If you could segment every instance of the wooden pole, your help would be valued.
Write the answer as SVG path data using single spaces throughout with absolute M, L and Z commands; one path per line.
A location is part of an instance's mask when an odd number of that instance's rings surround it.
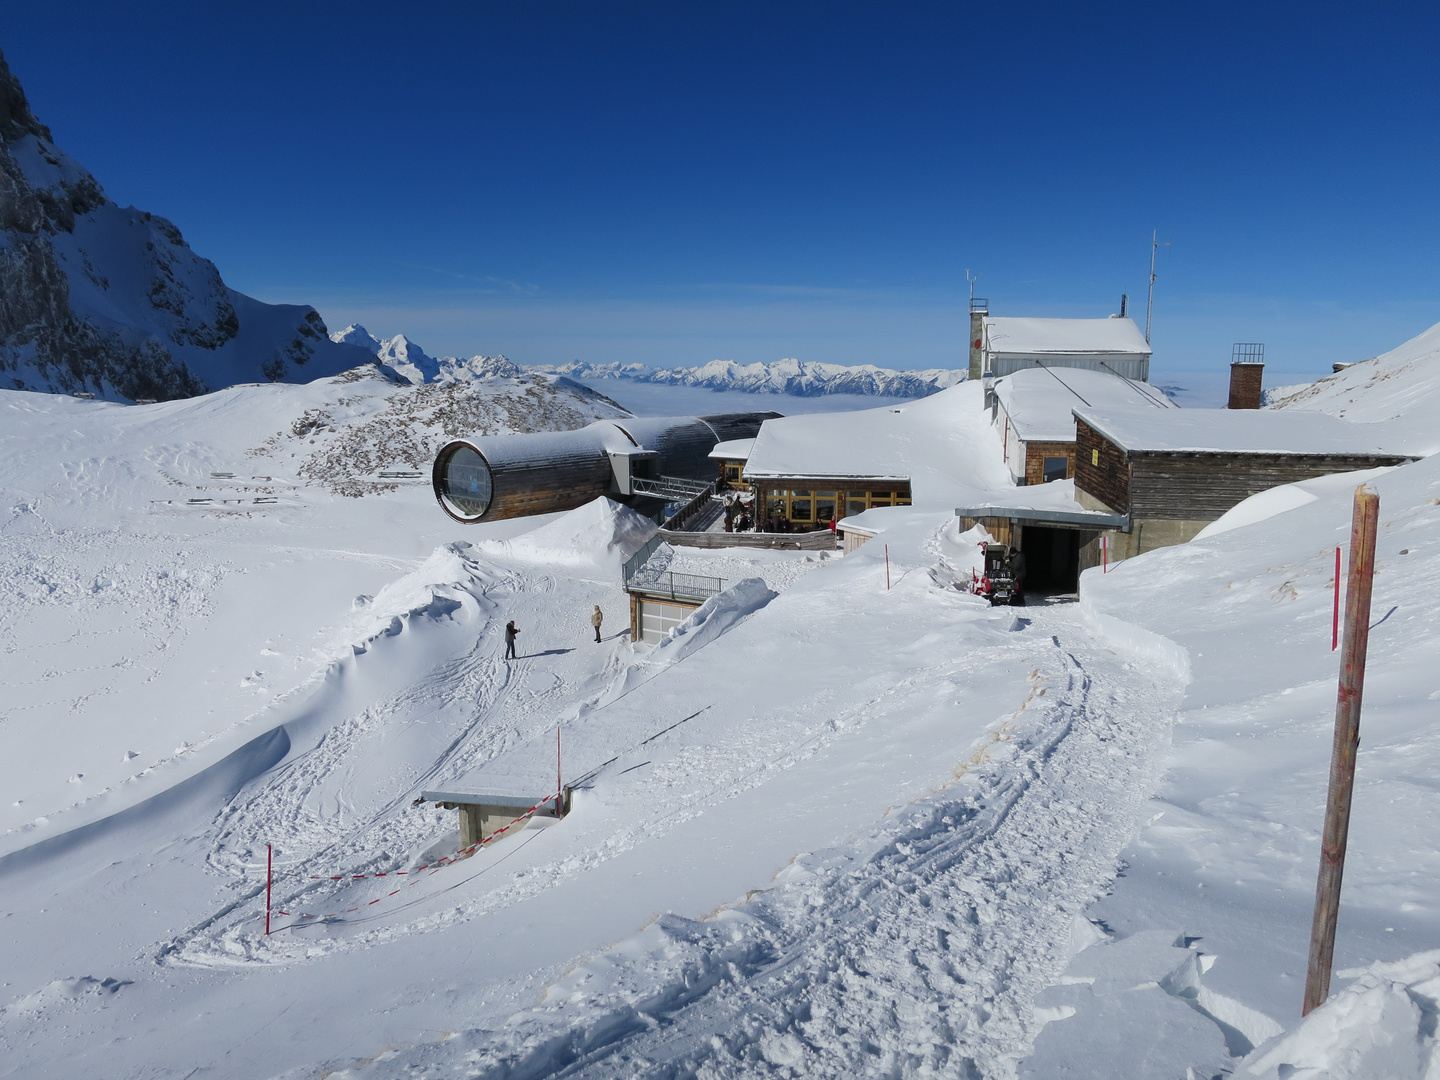
M 267 936 L 271 933 L 271 907 L 273 864 L 273 846 L 267 843 L 267 872 L 266 895 L 266 927 L 265 932 Z
M 1379 504 L 1378 493 L 1366 483 L 1355 490 L 1351 544 L 1345 608 L 1345 629 L 1337 698 L 1335 730 L 1305 994 L 1302 1015 L 1307 1014 L 1327 999 L 1332 971 L 1335 936 L 1352 798 L 1368 637 Z
M 562 806 L 564 789 L 563 780 L 561 750 L 561 729 L 557 726 L 556 738 L 557 756 L 557 778 L 556 815 L 557 819 L 561 817 L 563 812 Z
M 890 566 L 888 556 L 888 544 L 884 546 L 886 566 L 887 590 L 888 592 L 891 588 L 890 581 Z
M 1335 550 L 1335 565 L 1334 588 L 1332 623 L 1332 652 L 1338 649 L 1340 608 L 1341 572 L 1341 549 L 1338 545 Z

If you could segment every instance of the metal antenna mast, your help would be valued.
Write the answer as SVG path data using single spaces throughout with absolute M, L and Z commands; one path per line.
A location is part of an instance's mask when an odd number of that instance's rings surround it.
M 1150 264 L 1147 305 L 1147 314 L 1145 336 L 1146 343 L 1150 344 L 1153 307 L 1154 286 L 1156 279 L 1155 268 L 1157 251 L 1159 246 L 1171 246 L 1171 242 L 1159 243 L 1158 238 L 1158 230 L 1153 230 L 1152 235 L 1152 254 Z
M 974 286 L 980 275 L 978 273 L 974 274 L 968 269 L 966 269 L 966 275 L 969 286 L 969 297 L 972 303 L 973 308 L 974 292 Z

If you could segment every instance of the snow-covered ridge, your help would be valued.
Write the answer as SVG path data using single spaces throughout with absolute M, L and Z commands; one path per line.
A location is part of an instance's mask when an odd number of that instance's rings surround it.
M 214 265 L 191 250 L 174 224 L 151 213 L 112 204 L 94 177 L 55 146 L 50 131 L 32 115 L 20 85 L 0 55 L 0 283 L 0 384 L 6 388 L 71 393 L 86 392 L 113 400 L 185 398 L 246 381 L 301 381 L 332 375 L 367 361 L 365 354 L 330 341 L 321 317 L 308 306 L 265 304 L 227 288 Z
M 336 343 L 364 348 L 377 358 L 382 367 L 402 381 L 417 385 L 497 378 L 514 378 L 522 375 L 522 369 L 503 356 L 476 355 L 469 358 L 429 356 L 421 347 L 402 334 L 383 340 L 376 338 L 359 324 L 351 324 L 344 329 L 331 334 L 329 338 Z
M 652 368 L 642 364 L 616 362 L 597 364 L 577 361 L 561 365 L 516 365 L 504 356 L 432 357 L 402 334 L 381 341 L 357 323 L 329 335 L 335 343 L 359 346 L 374 354 L 382 365 L 406 381 L 417 384 L 519 375 L 521 369 L 579 380 L 620 379 L 674 386 L 808 397 L 841 394 L 912 398 L 925 397 L 966 380 L 965 370 L 939 369 L 900 371 L 869 365 L 853 366 L 785 359 L 769 363 L 742 364 L 718 359 L 697 367 Z
M 715 360 L 697 367 L 652 368 L 636 363 L 591 364 L 579 361 L 547 369 L 577 379 L 629 379 L 633 381 L 754 393 L 781 394 L 806 397 L 833 394 L 852 394 L 898 397 L 924 397 L 964 381 L 968 372 L 959 369 L 893 370 L 869 364 L 850 366 L 789 358 L 769 363 L 742 364 L 732 361 Z
M 1327 413 L 1357 423 L 1389 422 L 1394 432 L 1402 432 L 1426 452 L 1440 451 L 1440 437 L 1432 420 L 1440 403 L 1440 323 L 1383 355 L 1353 364 L 1313 383 L 1274 388 L 1265 393 L 1266 408 Z

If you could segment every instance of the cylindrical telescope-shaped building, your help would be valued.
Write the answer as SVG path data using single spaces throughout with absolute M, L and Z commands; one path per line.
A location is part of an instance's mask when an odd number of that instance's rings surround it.
M 763 421 L 781 416 L 771 412 L 664 418 L 628 418 L 599 421 L 573 431 L 487 436 L 451 442 L 440 450 L 432 470 L 432 484 L 441 509 L 460 522 L 475 523 L 572 509 L 605 495 L 628 500 L 634 477 L 710 480 L 716 468 L 707 456 L 718 442 L 755 437 Z

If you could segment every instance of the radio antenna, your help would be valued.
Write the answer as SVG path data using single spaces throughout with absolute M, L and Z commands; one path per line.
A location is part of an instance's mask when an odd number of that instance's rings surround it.
M 1156 276 L 1155 270 L 1158 247 L 1163 246 L 1171 246 L 1171 242 L 1162 243 L 1158 241 L 1158 230 L 1153 230 L 1152 235 L 1152 254 L 1150 262 L 1150 266 L 1145 337 L 1146 343 L 1150 344 L 1153 309 L 1153 299 Z

